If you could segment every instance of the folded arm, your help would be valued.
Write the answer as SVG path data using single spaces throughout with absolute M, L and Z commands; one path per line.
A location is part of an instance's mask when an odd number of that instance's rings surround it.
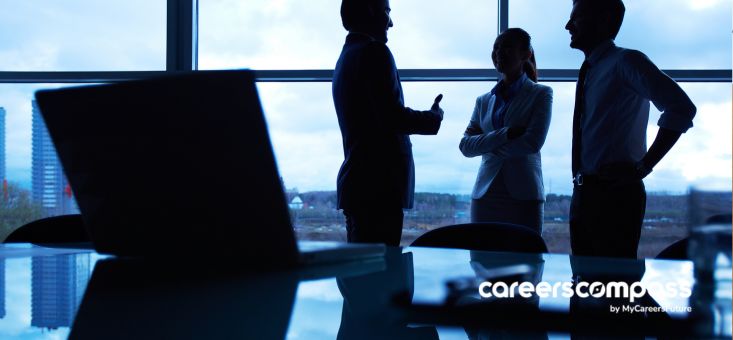
M 524 134 L 512 140 L 493 151 L 495 155 L 505 158 L 518 157 L 536 153 L 540 151 L 546 139 L 551 119 L 552 103 L 553 93 L 551 88 L 546 88 L 538 96 L 532 108 L 530 120 Z
M 474 157 L 489 153 L 495 150 L 508 141 L 507 132 L 507 128 L 503 128 L 486 133 L 483 132 L 480 126 L 479 119 L 481 112 L 481 98 L 478 98 L 472 116 L 465 133 L 459 144 L 459 148 L 463 155 L 467 157 Z

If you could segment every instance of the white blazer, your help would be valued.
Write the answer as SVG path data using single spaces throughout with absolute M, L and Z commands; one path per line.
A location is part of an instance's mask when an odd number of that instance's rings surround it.
M 550 87 L 538 84 L 527 79 L 517 94 L 511 101 L 505 113 L 505 127 L 497 129 L 492 124 L 492 117 L 496 96 L 489 92 L 477 98 L 473 114 L 468 127 L 480 128 L 484 133 L 472 136 L 465 135 L 461 140 L 459 147 L 464 156 L 469 157 L 482 156 L 482 160 L 472 194 L 472 198 L 479 199 L 483 197 L 501 169 L 507 189 L 512 197 L 519 200 L 544 200 L 544 193 L 540 150 L 545 141 L 550 124 L 553 92 Z M 509 141 L 507 135 L 508 127 L 524 127 L 527 131 L 521 136 Z

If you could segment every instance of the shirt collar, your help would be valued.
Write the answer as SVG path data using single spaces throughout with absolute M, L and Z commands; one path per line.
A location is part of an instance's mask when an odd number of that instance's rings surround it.
M 610 50 L 616 46 L 612 39 L 608 39 L 597 46 L 586 59 L 586 60 L 590 67 L 596 64 L 607 55 Z
M 507 98 L 511 98 L 515 96 L 519 91 L 522 87 L 522 85 L 526 82 L 528 78 L 526 73 L 522 71 L 522 74 L 514 83 L 509 86 L 507 93 Z M 505 86 L 504 80 L 502 79 L 497 83 L 491 91 L 491 95 L 496 95 L 500 87 Z
M 354 31 L 350 31 L 347 36 L 346 39 L 347 42 L 368 41 L 372 42 L 376 41 L 375 39 L 368 34 L 362 32 Z

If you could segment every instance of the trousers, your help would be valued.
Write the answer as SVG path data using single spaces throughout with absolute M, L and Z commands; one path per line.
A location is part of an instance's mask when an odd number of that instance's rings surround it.
M 610 182 L 594 182 L 574 187 L 570 210 L 570 226 L 571 246 L 573 255 L 631 258 L 636 259 L 646 205 L 646 193 L 643 181 L 639 180 L 620 185 Z
M 344 209 L 343 212 L 346 220 L 347 240 L 350 243 L 383 243 L 389 246 L 399 246 L 401 238 L 404 214 L 401 207 L 367 207 L 359 209 Z

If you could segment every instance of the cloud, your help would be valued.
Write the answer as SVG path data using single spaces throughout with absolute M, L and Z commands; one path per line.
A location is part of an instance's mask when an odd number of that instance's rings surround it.
M 339 13 L 340 0 L 326 0 L 305 2 L 285 1 L 255 3 L 230 0 L 204 2 L 200 3 L 200 68 L 205 69 L 238 68 L 276 69 L 333 68 L 337 59 L 347 32 L 343 29 Z M 445 3 L 435 2 L 426 7 L 422 1 L 408 0 L 391 3 L 395 26 L 389 31 L 390 41 L 399 68 L 445 67 L 450 68 L 462 68 L 491 67 L 489 56 L 490 48 L 497 31 L 496 6 L 489 2 L 483 3 L 464 1 Z
M 341 24 L 339 14 L 340 0 L 304 2 L 280 1 L 247 2 L 231 0 L 204 1 L 200 4 L 199 49 L 200 60 L 199 66 L 203 69 L 240 68 L 273 69 L 329 69 L 334 67 L 346 34 Z M 221 59 L 222 54 L 227 57 Z
M 288 187 L 297 187 L 300 191 L 317 190 L 334 190 L 336 174 L 343 158 L 340 135 L 330 96 L 330 83 L 259 84 L 281 171 Z M 403 86 L 406 104 L 416 109 L 426 109 L 438 93 L 444 93 L 442 105 L 445 111 L 445 118 L 437 136 L 412 136 L 414 157 L 416 166 L 416 191 L 470 194 L 479 164 L 479 158 L 468 159 L 462 156 L 457 146 L 474 107 L 476 97 L 490 89 L 494 83 L 482 82 L 405 82 Z M 731 108 L 728 85 L 724 84 L 681 84 L 699 108 L 694 127 L 687 133 L 647 179 L 647 189 L 651 191 L 684 192 L 691 183 L 710 177 L 730 179 L 731 159 Z M 542 151 L 543 173 L 546 192 L 571 194 L 570 169 L 571 132 L 575 83 L 545 83 L 554 89 L 553 115 L 548 136 Z M 648 137 L 650 144 L 656 135 L 659 112 L 653 109 L 649 120 Z
M 130 0 L 117 4 L 72 0 L 56 5 L 40 5 L 36 0 L 17 2 L 0 14 L 0 69 L 9 70 L 104 70 L 161 69 L 165 64 L 165 2 Z M 267 1 L 211 0 L 200 3 L 199 54 L 201 68 L 332 69 L 339 55 L 346 33 L 341 25 L 338 0 L 291 1 L 285 0 Z M 343 158 L 341 140 L 331 96 L 330 83 L 258 83 L 258 87 L 281 172 L 288 186 L 304 190 L 335 190 L 335 177 Z M 497 30 L 495 2 L 457 1 L 445 3 L 403 0 L 391 2 L 395 26 L 390 32 L 390 45 L 399 68 L 490 68 L 489 52 Z M 731 53 L 729 1 L 663 1 L 627 2 L 627 15 L 618 44 L 643 50 L 662 68 L 730 68 Z M 406 104 L 416 109 L 427 109 L 439 92 L 444 94 L 445 119 L 438 136 L 413 136 L 418 190 L 469 194 L 478 166 L 479 158 L 467 159 L 460 154 L 456 145 L 471 115 L 476 97 L 492 88 L 492 82 L 403 82 Z M 701 84 L 682 84 L 700 109 L 694 125 L 648 179 L 649 190 L 685 191 L 690 182 L 713 178 L 731 179 L 731 95 L 729 83 Z M 540 68 L 578 68 L 583 54 L 568 47 L 568 33 L 563 29 L 571 8 L 571 2 L 511 0 L 510 26 L 524 27 L 532 36 Z M 548 83 L 555 91 L 552 122 L 542 153 L 545 187 L 550 192 L 569 193 L 570 144 L 575 83 Z M 0 93 L 0 105 L 7 109 L 7 171 L 11 180 L 29 183 L 31 138 L 30 103 L 34 89 L 58 85 L 27 85 L 3 84 Z M 652 112 L 648 138 L 654 138 L 658 113 Z
M 685 0 L 665 0 L 663 1 L 625 1 L 626 11 L 623 25 L 616 41 L 619 46 L 637 49 L 647 54 L 661 68 L 701 69 L 708 68 L 730 68 L 732 46 L 730 36 L 732 22 L 730 1 L 702 1 L 710 6 L 699 6 L 699 1 Z M 509 11 L 509 27 L 522 27 L 532 35 L 539 68 L 578 68 L 583 59 L 582 53 L 569 48 L 569 34 L 564 28 L 569 18 L 572 6 L 572 1 L 555 1 L 511 0 Z M 690 7 L 699 9 L 693 13 L 689 11 Z
M 732 108 L 730 101 L 719 103 L 698 103 L 698 112 L 694 122 L 695 126 L 683 135 L 675 147 L 660 165 L 660 169 L 664 169 L 674 171 L 682 175 L 686 182 L 692 183 L 710 178 L 727 178 L 730 182 L 732 165 L 731 160 L 731 150 L 730 146 L 733 139 L 730 128 L 733 124 L 731 117 Z
M 165 20 L 166 10 L 164 1 L 133 0 L 121 2 L 93 2 L 81 0 L 70 0 L 59 3 L 51 3 L 34 0 L 8 3 L 0 13 L 0 70 L 20 71 L 160 70 L 165 68 L 166 28 Z
M 0 86 L 0 106 L 4 107 L 6 111 L 5 123 L 6 145 L 6 174 L 9 181 L 15 182 L 19 182 L 25 187 L 30 188 L 31 166 L 31 113 L 32 109 L 31 105 L 32 95 L 36 86 L 28 85 L 12 85 L 4 84 Z
M 697 0 L 693 1 L 688 1 L 686 2 L 690 9 L 697 11 L 711 10 L 716 9 L 716 7 L 722 6 L 726 5 L 727 1 L 721 0 Z
M 3 260 L 5 265 L 5 273 L 3 274 L 6 280 L 5 285 L 5 296 L 1 296 L 5 301 L 6 314 L 4 318 L 0 319 L 0 337 L 7 337 L 11 338 L 27 336 L 31 331 L 30 327 L 31 319 L 31 258 L 24 258 L 18 259 Z

